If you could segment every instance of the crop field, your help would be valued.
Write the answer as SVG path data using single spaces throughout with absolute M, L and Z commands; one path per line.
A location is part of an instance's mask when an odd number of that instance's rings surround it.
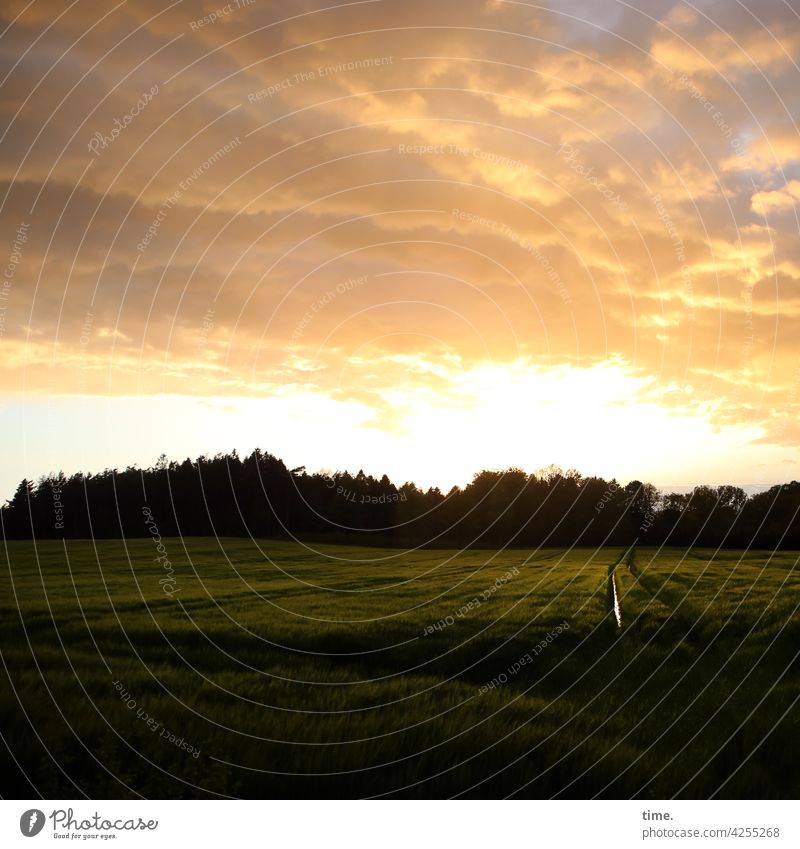
M 94 798 L 330 797 L 793 798 L 800 796 L 798 683 L 800 642 L 798 554 L 666 549 L 403 551 L 235 539 L 164 539 L 161 561 L 153 540 L 6 542 L 0 581 L 0 643 L 4 671 L 0 715 L 4 743 L 0 771 L 3 797 Z

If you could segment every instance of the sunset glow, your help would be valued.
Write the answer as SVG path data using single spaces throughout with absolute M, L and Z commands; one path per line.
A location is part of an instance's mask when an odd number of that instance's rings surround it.
M 63 463 L 67 472 L 224 450 L 261 448 L 313 469 L 359 468 L 446 489 L 484 467 L 536 469 L 554 462 L 580 471 L 686 485 L 704 482 L 766 484 L 798 477 L 800 262 L 798 227 L 797 64 L 800 21 L 788 4 L 765 2 L 756 15 L 721 4 L 651 3 L 644 11 L 614 2 L 436 4 L 365 2 L 326 8 L 252 1 L 219 14 L 207 3 L 97 7 L 86 24 L 91 4 L 6 3 L 2 222 L 6 246 L 0 305 L 2 417 L 6 437 L 22 448 L 3 465 L 4 496 L 23 475 L 35 478 Z

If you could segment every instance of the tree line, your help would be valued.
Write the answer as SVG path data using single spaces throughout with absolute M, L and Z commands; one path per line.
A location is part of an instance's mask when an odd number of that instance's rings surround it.
M 142 537 L 152 533 L 145 518 L 164 536 L 254 536 L 377 545 L 487 547 L 584 546 L 642 544 L 733 548 L 800 549 L 800 483 L 795 481 L 752 495 L 735 486 L 699 486 L 689 493 L 661 493 L 655 486 L 635 480 L 625 484 L 552 466 L 531 474 L 518 469 L 478 472 L 468 485 L 444 493 L 437 488 L 422 489 L 410 482 L 397 486 L 386 475 L 378 478 L 360 472 L 308 473 L 304 467 L 290 469 L 274 455 L 256 450 L 244 459 L 233 453 L 171 463 L 163 455 L 151 469 L 106 470 L 98 474 L 48 474 L 35 483 L 23 479 L 11 500 L 0 509 L 0 522 L 5 539 L 101 538 Z

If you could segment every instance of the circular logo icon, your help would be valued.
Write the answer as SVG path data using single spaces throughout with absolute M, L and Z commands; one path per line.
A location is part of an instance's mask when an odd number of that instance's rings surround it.
M 30 809 L 22 814 L 20 818 L 20 829 L 23 835 L 30 837 L 38 835 L 45 825 L 45 815 L 40 809 Z

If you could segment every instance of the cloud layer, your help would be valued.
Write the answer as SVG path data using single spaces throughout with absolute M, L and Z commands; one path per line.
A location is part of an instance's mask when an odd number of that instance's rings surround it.
M 519 376 L 561 375 L 568 395 L 596 368 L 627 375 L 624 393 L 609 379 L 607 401 L 657 407 L 667 416 L 695 417 L 707 428 L 740 428 L 751 444 L 787 448 L 780 463 L 796 461 L 800 391 L 800 287 L 798 98 L 800 20 L 793 2 L 648 3 L 646 12 L 621 2 L 359 2 L 325 6 L 302 2 L 130 2 L 117 5 L 20 1 L 4 5 L 1 186 L 5 247 L 0 388 L 9 397 L 21 394 L 234 396 L 261 399 L 315 396 L 369 410 L 371 426 L 401 435 L 421 409 L 446 408 L 468 375 L 498 368 L 512 387 Z

